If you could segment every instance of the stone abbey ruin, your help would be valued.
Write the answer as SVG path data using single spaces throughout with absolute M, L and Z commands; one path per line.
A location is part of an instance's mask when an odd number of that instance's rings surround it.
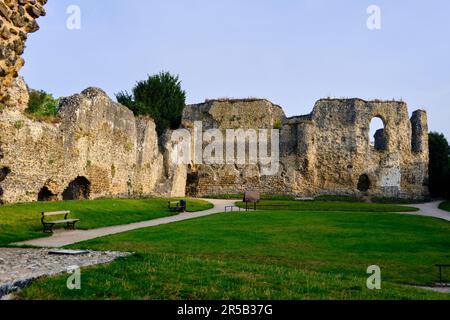
M 416 110 L 410 119 L 406 103 L 391 101 L 366 101 L 359 99 L 323 99 L 318 101 L 309 115 L 287 118 L 281 107 L 261 99 L 221 100 L 208 100 L 201 104 L 185 106 L 182 122 L 182 128 L 192 129 L 195 121 L 202 121 L 205 130 L 213 128 L 224 130 L 231 128 L 254 129 L 280 129 L 280 169 L 276 175 L 263 176 L 258 165 L 211 164 L 189 165 L 173 164 L 170 160 L 174 151 L 170 131 L 158 137 L 153 119 L 137 117 L 127 108 L 113 101 L 101 89 L 91 88 L 60 101 L 60 119 L 51 123 L 33 120 L 25 112 L 28 102 L 28 93 L 25 83 L 17 74 L 23 64 L 22 55 L 27 34 L 38 29 L 35 19 L 45 14 L 43 7 L 47 0 L 1 0 L 0 8 L 0 203 L 7 203 L 113 197 L 166 196 L 210 196 L 220 194 L 235 194 L 250 190 L 265 193 L 305 196 L 332 195 L 379 196 L 422 199 L 428 197 L 428 132 L 426 111 Z M 381 118 L 385 127 L 376 133 L 374 146 L 370 143 L 369 128 L 373 118 Z

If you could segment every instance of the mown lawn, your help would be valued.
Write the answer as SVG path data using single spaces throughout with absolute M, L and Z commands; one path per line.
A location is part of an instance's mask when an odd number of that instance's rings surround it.
M 449 299 L 450 295 L 415 289 L 410 286 L 433 284 L 437 279 L 436 263 L 448 263 L 450 259 L 450 223 L 436 219 L 416 216 L 371 212 L 333 212 L 278 210 L 247 213 L 227 213 L 95 239 L 72 247 L 100 250 L 116 250 L 137 252 L 134 256 L 121 259 L 109 265 L 82 269 L 82 290 L 72 292 L 66 288 L 67 275 L 39 280 L 23 291 L 19 297 L 23 299 Z M 374 291 L 366 289 L 367 269 L 371 264 L 382 267 L 382 290 Z
M 0 246 L 5 246 L 12 243 L 46 236 L 42 233 L 41 212 L 46 211 L 52 211 L 69 210 L 73 213 L 69 216 L 82 219 L 76 227 L 80 229 L 90 229 L 149 220 L 172 215 L 167 208 L 169 199 L 151 199 L 133 200 L 119 199 L 113 200 L 110 199 L 106 200 L 82 201 L 48 202 L 42 202 L 0 206 Z M 188 203 L 187 210 L 191 212 L 196 211 L 205 210 L 211 208 L 212 204 L 201 200 L 193 199 L 188 199 Z M 57 216 L 56 219 L 62 219 Z
M 283 210 L 306 211 L 332 211 L 336 212 L 340 211 L 347 212 L 411 212 L 418 211 L 417 208 L 388 204 L 365 203 L 355 202 L 311 201 L 300 201 L 278 200 L 262 200 L 257 205 L 257 209 L 272 210 Z M 244 203 L 238 201 L 238 206 L 245 207 Z M 249 208 L 253 208 L 253 204 L 249 204 Z
M 445 210 L 450 212 L 450 201 L 446 201 L 448 202 L 445 202 L 440 205 L 440 209 Z

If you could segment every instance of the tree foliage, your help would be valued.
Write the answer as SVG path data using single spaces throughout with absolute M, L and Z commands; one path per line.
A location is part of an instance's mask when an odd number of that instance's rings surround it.
M 444 135 L 436 132 L 431 132 L 429 135 L 430 161 L 429 168 L 429 184 L 430 192 L 432 197 L 446 197 L 448 198 L 450 190 L 450 147 L 448 142 Z
M 37 90 L 29 89 L 29 100 L 28 107 L 26 112 L 35 116 L 44 117 L 49 117 L 58 115 L 59 109 L 59 100 L 54 98 L 52 95 L 42 90 Z
M 133 111 L 135 115 L 147 115 L 152 117 L 155 121 L 158 134 L 162 134 L 167 129 L 176 129 L 180 126 L 182 114 L 185 104 L 186 94 L 181 87 L 181 82 L 178 76 L 174 76 L 167 72 L 162 72 L 156 75 L 149 76 L 147 80 L 137 82 L 131 93 L 124 91 L 116 94 L 117 101 L 126 106 Z

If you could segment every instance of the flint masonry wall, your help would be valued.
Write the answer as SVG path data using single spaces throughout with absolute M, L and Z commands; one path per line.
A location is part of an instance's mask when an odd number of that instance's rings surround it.
M 24 64 L 24 60 L 21 56 L 25 47 L 25 42 L 27 38 L 27 34 L 37 31 L 39 28 L 35 20 L 39 17 L 45 15 L 44 6 L 47 0 L 0 0 L 0 103 L 7 104 L 9 99 L 6 90 L 11 84 L 13 79 L 17 77 L 19 71 Z
M 47 123 L 30 120 L 19 108 L 5 108 L 0 114 L 0 144 L 2 151 L 2 158 L 0 162 L 0 169 L 6 173 L 0 180 L 1 198 L 2 203 L 28 202 L 37 201 L 40 193 L 44 188 L 53 195 L 52 200 L 63 199 L 63 194 L 71 182 L 81 177 L 89 182 L 89 198 L 93 199 L 101 197 L 127 197 L 153 195 L 164 196 L 184 196 L 184 182 L 178 177 L 183 177 L 184 168 L 165 163 L 165 154 L 170 146 L 164 143 L 158 147 L 158 138 L 153 120 L 148 118 L 136 118 L 129 109 L 111 100 L 101 89 L 89 88 L 81 93 L 61 100 L 61 120 L 57 123 Z M 174 185 L 174 181 L 183 186 L 181 190 Z
M 265 100 L 218 100 L 185 107 L 183 125 L 190 129 L 195 121 L 203 121 L 207 128 L 217 128 L 223 130 L 229 128 L 280 128 L 280 156 L 281 166 L 279 172 L 272 176 L 262 176 L 259 166 L 213 165 L 190 165 L 188 175 L 188 193 L 195 196 L 202 196 L 218 194 L 234 194 L 249 190 L 255 190 L 267 193 L 286 193 L 301 196 L 314 196 L 327 194 L 340 195 L 401 197 L 408 198 L 424 198 L 428 196 L 427 180 L 428 174 L 428 133 L 426 112 L 418 109 L 409 120 L 407 106 L 404 102 L 365 101 L 358 99 L 318 100 L 311 114 L 305 116 L 286 118 L 281 108 Z M 377 133 L 378 140 L 375 145 L 371 145 L 369 136 L 370 124 L 375 117 L 382 118 L 386 128 Z
M 201 104 L 185 106 L 182 123 L 183 127 L 192 130 L 196 121 L 201 121 L 205 130 L 216 128 L 222 130 L 225 137 L 225 129 L 272 129 L 276 126 L 280 126 L 285 116 L 281 107 L 277 106 L 266 100 L 244 99 L 240 100 L 211 100 Z M 262 176 L 259 165 L 219 164 L 208 165 L 204 164 L 199 165 L 191 164 L 188 169 L 186 194 L 193 196 L 200 196 L 220 194 L 235 194 L 249 190 L 258 190 L 275 193 L 282 193 L 290 190 L 283 176 L 279 174 L 272 176 Z M 208 144 L 205 140 L 204 146 Z

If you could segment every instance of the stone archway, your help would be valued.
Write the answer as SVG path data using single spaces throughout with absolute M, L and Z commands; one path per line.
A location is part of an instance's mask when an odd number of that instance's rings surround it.
M 360 176 L 358 182 L 357 189 L 362 192 L 366 192 L 370 189 L 371 185 L 370 179 L 368 175 L 366 174 L 364 174 Z
M 90 190 L 91 184 L 89 180 L 87 178 L 83 177 L 77 177 L 76 179 L 69 183 L 68 187 L 64 190 L 63 195 L 63 200 L 85 200 L 89 199 L 90 195 Z
M 386 128 L 385 120 L 380 116 L 376 116 L 371 120 L 370 127 L 369 135 L 373 135 L 373 141 L 371 136 L 369 136 L 369 140 L 371 145 L 376 149 L 374 150 L 382 151 L 387 150 L 388 146 L 388 142 Z
M 50 191 L 48 187 L 46 186 L 44 186 L 40 191 L 38 194 L 38 201 L 47 202 L 52 201 L 56 201 L 57 199 L 57 195 Z

